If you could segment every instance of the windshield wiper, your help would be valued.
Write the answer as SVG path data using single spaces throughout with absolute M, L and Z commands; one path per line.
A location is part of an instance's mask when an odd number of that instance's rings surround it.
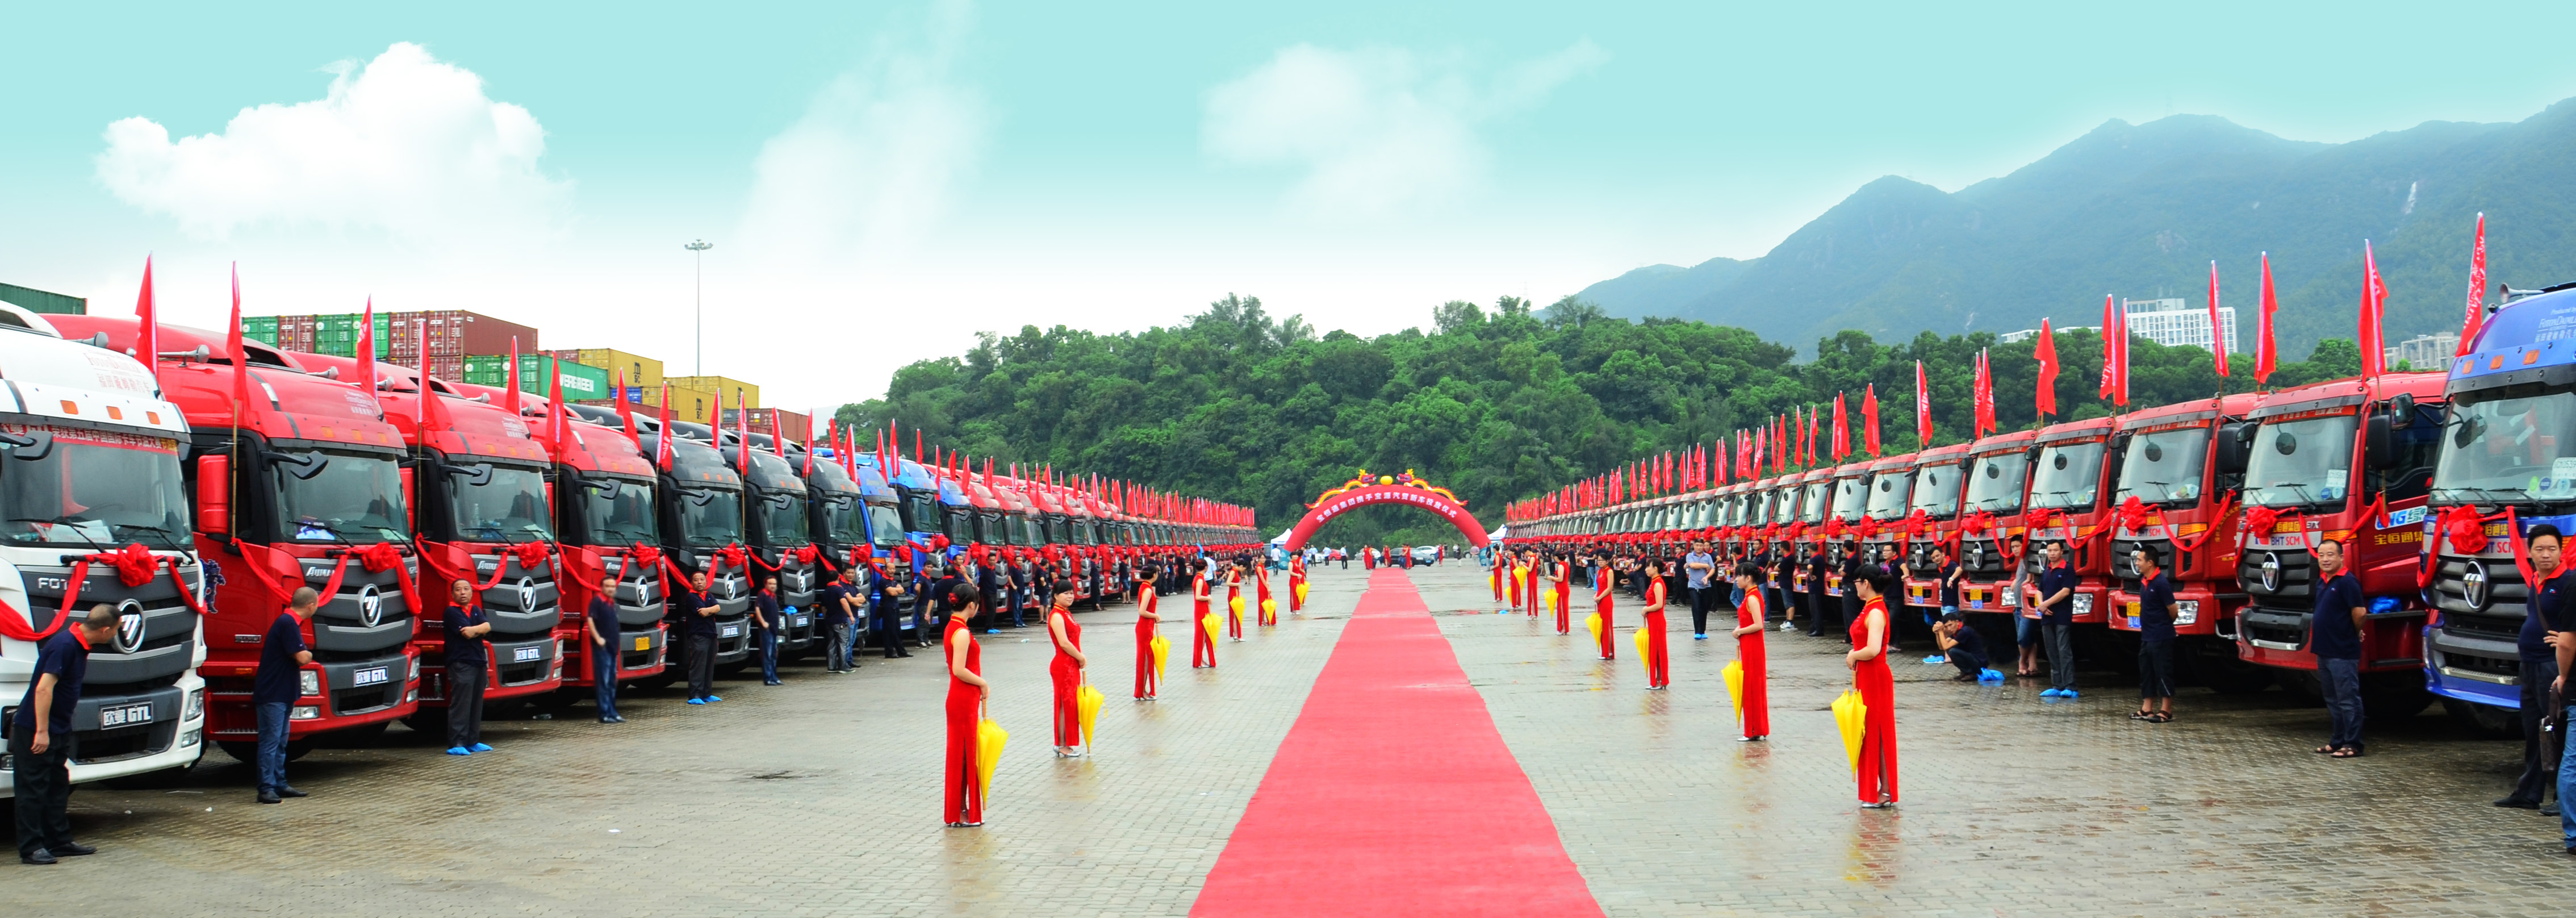
M 82 533 L 75 522 L 77 518 L 68 514 L 51 518 L 11 518 L 9 522 L 24 522 L 48 524 L 56 527 L 55 531 L 60 532 L 67 531 L 83 543 L 89 545 L 99 553 L 107 553 L 112 550 Z M 91 522 L 88 520 L 79 520 L 79 522 Z
M 2436 488 L 2437 492 L 2477 492 L 2481 494 L 2499 494 L 2515 500 L 2530 499 L 2529 492 L 2521 489 L 2511 489 L 2481 486 L 2455 486 L 2444 488 Z

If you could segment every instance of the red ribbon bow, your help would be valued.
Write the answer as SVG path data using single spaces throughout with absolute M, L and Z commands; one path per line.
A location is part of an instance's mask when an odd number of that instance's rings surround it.
M 2138 496 L 2130 495 L 2114 511 L 2112 522 L 2115 529 L 2124 529 L 2135 533 L 2144 528 L 2150 512 Z
M 2281 511 L 2276 508 L 2261 506 L 2250 506 L 2244 511 L 2241 521 L 2240 532 L 2249 538 L 2268 538 L 2281 515 Z
M 1880 522 L 1873 517 L 1864 515 L 1854 526 L 1855 531 L 1864 541 L 1875 537 L 1881 530 Z
M 1980 535 L 1996 529 L 1997 521 L 1993 514 L 1984 510 L 1979 510 L 1963 519 L 1960 530 L 1966 535 Z
M 1920 538 L 1931 525 L 1927 511 L 1917 507 L 1901 521 L 1905 534 L 1910 538 Z
M 2485 551 L 2488 541 L 2484 525 L 2488 518 L 2479 514 L 2473 506 L 2461 505 L 2446 509 L 2439 518 L 2437 530 L 2453 551 L 2463 554 L 2476 554 Z M 2249 511 L 2249 520 L 2253 514 Z

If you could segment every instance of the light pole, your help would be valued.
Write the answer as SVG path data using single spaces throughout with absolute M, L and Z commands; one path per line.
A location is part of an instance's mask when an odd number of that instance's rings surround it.
M 696 327 L 695 368 L 692 375 L 703 376 L 703 252 L 713 247 L 711 243 L 699 240 L 684 245 L 685 249 L 692 251 L 696 257 L 696 281 L 695 288 L 696 314 L 695 323 Z

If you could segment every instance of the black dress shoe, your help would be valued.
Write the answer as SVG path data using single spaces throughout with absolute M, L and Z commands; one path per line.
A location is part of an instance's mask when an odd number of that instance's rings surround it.
M 2491 805 L 2498 807 L 2511 808 L 2536 809 L 2540 806 L 2538 801 L 2525 801 L 2510 797 L 2493 800 Z
M 279 788 L 275 791 L 276 795 L 282 798 L 301 798 L 308 797 L 309 793 L 290 787 Z
M 57 857 L 84 856 L 95 854 L 97 848 L 76 842 L 53 846 L 48 846 L 47 850 Z
M 257 803 L 262 804 L 276 804 L 281 802 L 281 798 L 274 792 L 263 790 L 257 795 Z
M 41 847 L 32 851 L 21 854 L 21 863 L 28 865 L 52 865 L 57 863 L 57 858 L 46 849 Z

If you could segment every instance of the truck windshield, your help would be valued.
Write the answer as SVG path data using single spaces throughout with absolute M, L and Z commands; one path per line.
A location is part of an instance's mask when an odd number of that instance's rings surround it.
M 1968 509 L 1992 513 L 2011 513 L 2020 510 L 2025 493 L 2028 459 L 2026 452 L 2014 451 L 1989 455 L 1978 458 L 1970 475 L 1965 501 Z
M 941 531 L 952 544 L 964 544 L 973 541 L 973 526 L 971 522 L 972 512 L 968 509 L 956 507 L 943 507 L 943 526 Z
M 444 476 L 456 539 L 508 543 L 552 540 L 544 472 L 533 468 L 477 463 L 472 466 L 448 466 L 455 471 Z M 489 474 L 479 473 L 482 465 L 489 465 Z M 476 474 L 464 474 L 466 468 L 476 468 Z
M 2349 489 L 2349 476 L 2358 416 L 2341 414 L 2262 423 L 2256 435 L 2247 466 L 2244 499 L 2248 506 L 2281 507 L 2340 504 Z
M 824 516 L 825 530 L 821 535 L 834 545 L 859 545 L 868 543 L 867 532 L 869 506 L 855 493 L 824 490 L 817 490 L 814 497 Z
M 1026 546 L 1039 546 L 1044 544 L 1039 524 L 1035 519 L 1027 516 L 1017 517 L 1017 525 L 1019 529 L 1018 544 Z
M 404 485 L 397 462 L 388 455 L 317 450 L 287 453 L 304 463 L 280 461 L 271 465 L 282 539 L 305 542 L 365 544 L 386 541 L 398 542 L 410 539 L 409 515 L 403 503 Z
M 38 458 L 21 458 L 39 450 L 0 445 L 9 457 L 0 462 L 0 509 L 6 512 L 8 539 L 18 543 L 68 543 L 104 551 L 123 543 L 140 542 L 149 548 L 184 549 L 188 539 L 176 441 L 168 438 L 68 429 L 50 432 L 52 443 Z M 0 424 L 11 434 L 25 438 L 31 428 Z
M 2106 451 L 2105 440 L 2088 441 L 2054 444 L 2044 447 L 2038 459 L 2038 469 L 2031 487 L 2029 502 L 2034 509 L 2089 509 L 2096 501 L 2100 480 L 2100 467 Z
M 2576 391 L 2471 401 L 2481 393 L 2465 393 L 2454 397 L 2433 484 L 2433 497 L 2445 503 L 2494 504 L 2576 500 Z
M 1783 525 L 1795 522 L 1800 508 L 1799 502 L 1801 489 L 1794 485 L 1781 487 L 1776 493 L 1776 504 L 1774 508 L 1773 521 Z
M 903 497 L 902 510 L 904 521 L 903 529 L 915 532 L 938 532 L 942 530 L 942 519 L 940 506 L 930 492 L 907 490 Z
M 1919 469 L 1909 509 L 1922 509 L 1930 518 L 1947 519 L 1957 513 L 1961 491 L 1959 476 L 1961 472 L 1961 463 L 1944 463 Z
M 905 531 L 897 508 L 889 504 L 872 503 L 867 505 L 868 520 L 874 545 L 889 547 L 903 544 Z
M 2115 503 L 2133 495 L 2149 505 L 2180 505 L 2192 503 L 2200 497 L 2210 434 L 2209 427 L 2200 426 L 2137 433 L 2132 436 L 2124 455 L 2118 486 L 2113 495 Z
M 1834 495 L 1832 503 L 1834 518 L 1854 523 L 1862 517 L 1866 501 L 1862 479 L 1856 476 L 1838 478 L 1833 481 Z
M 692 547 L 718 547 L 741 542 L 744 525 L 740 493 L 733 490 L 683 485 L 676 496 L 680 530 L 678 534 L 685 544 Z
M 771 490 L 763 493 L 760 517 L 763 523 L 762 544 L 773 547 L 798 547 L 810 542 L 810 522 L 804 494 L 787 490 Z
M 1830 482 L 1820 480 L 1804 485 L 1800 508 L 1799 520 L 1810 523 L 1821 523 L 1824 517 L 1825 499 L 1830 487 Z
M 660 540 L 651 486 L 636 481 L 613 478 L 587 480 L 574 489 L 573 501 L 589 538 L 597 545 L 658 544 Z
M 1879 520 L 1890 520 L 1904 516 L 1910 501 L 1913 476 L 1909 471 L 1893 470 L 1878 475 L 1872 482 L 1867 508 L 1868 515 Z

